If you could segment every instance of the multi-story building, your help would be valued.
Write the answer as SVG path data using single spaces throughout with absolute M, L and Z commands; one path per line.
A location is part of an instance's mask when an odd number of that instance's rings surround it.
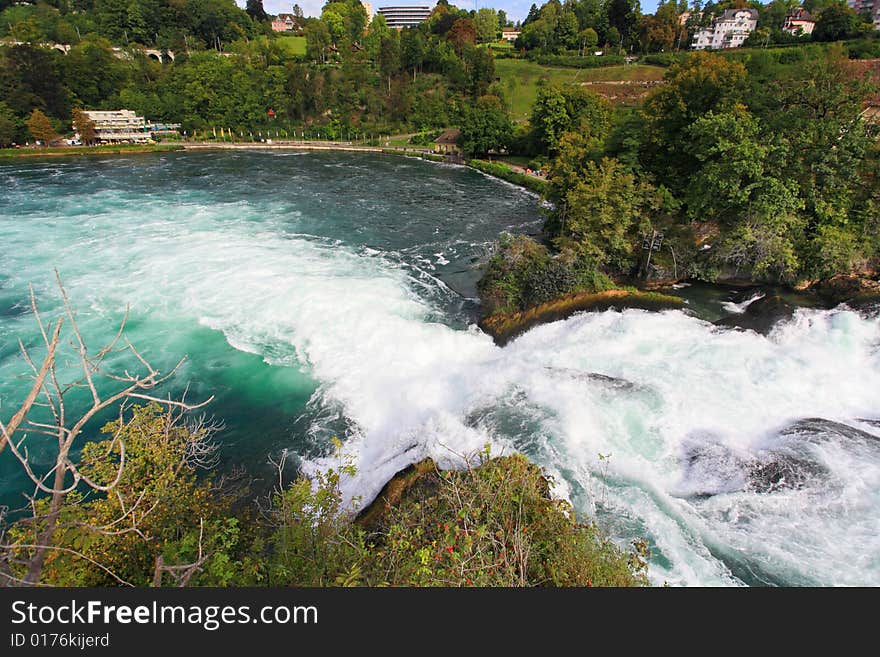
M 782 30 L 794 35 L 800 34 L 810 35 L 815 27 L 816 22 L 812 15 L 803 8 L 796 8 L 789 12 L 785 19 Z
M 691 47 L 696 50 L 711 49 L 723 49 L 740 47 L 747 37 L 757 27 L 758 13 L 756 9 L 732 9 L 724 11 L 715 21 L 713 27 L 698 30 L 694 35 Z
M 373 11 L 372 4 L 369 2 L 364 1 L 366 0 L 361 0 L 361 4 L 365 11 L 367 18 L 368 25 L 372 21 Z
M 111 111 L 84 110 L 84 114 L 95 124 L 96 140 L 102 143 L 117 143 L 121 142 L 144 143 L 151 141 L 151 136 L 144 117 L 137 116 L 135 111 L 123 109 Z
M 875 28 L 876 29 L 880 29 L 880 0 L 847 0 L 849 6 L 855 11 L 860 14 L 866 12 L 871 14 Z
M 390 6 L 388 7 L 380 7 L 377 12 L 384 16 L 388 27 L 400 29 L 406 27 L 412 27 L 416 26 L 427 19 L 431 12 L 431 8 L 427 6 Z

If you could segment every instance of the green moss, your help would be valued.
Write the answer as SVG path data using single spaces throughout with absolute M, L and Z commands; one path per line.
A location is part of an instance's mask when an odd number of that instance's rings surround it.
M 679 308 L 684 304 L 681 298 L 654 292 L 644 292 L 631 288 L 605 290 L 600 292 L 582 292 L 565 295 L 522 311 L 512 312 L 498 312 L 483 318 L 479 324 L 481 329 L 493 337 L 496 343 L 501 346 L 528 330 L 541 324 L 564 319 L 577 312 L 607 310 L 611 308 L 639 308 L 649 310 L 658 310 Z

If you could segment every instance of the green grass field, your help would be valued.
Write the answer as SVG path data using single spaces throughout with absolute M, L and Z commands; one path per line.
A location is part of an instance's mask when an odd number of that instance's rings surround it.
M 580 69 L 542 66 L 534 62 L 517 59 L 500 59 L 495 61 L 496 74 L 501 80 L 502 89 L 511 103 L 511 115 L 514 120 L 519 120 L 527 117 L 536 98 L 539 80 L 545 79 L 552 84 L 569 84 L 590 81 L 637 81 L 658 80 L 662 78 L 667 69 L 657 66 L 637 64 L 587 69 Z
M 304 56 L 306 53 L 306 37 L 290 36 L 277 37 L 277 41 L 285 50 L 290 56 Z

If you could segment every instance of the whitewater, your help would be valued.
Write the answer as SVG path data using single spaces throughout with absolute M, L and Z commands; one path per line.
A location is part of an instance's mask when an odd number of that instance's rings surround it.
M 801 309 L 767 335 L 716 326 L 690 311 L 586 313 L 535 328 L 501 349 L 475 326 L 478 267 L 498 231 L 536 232 L 541 220 L 536 197 L 469 170 L 371 155 L 237 153 L 233 154 L 167 154 L 72 163 L 52 162 L 0 165 L 0 409 L 9 409 L 26 385 L 15 339 L 37 340 L 26 300 L 29 282 L 49 315 L 59 310 L 51 267 L 58 266 L 87 337 L 98 343 L 112 333 L 127 304 L 131 310 L 128 338 L 165 367 L 188 355 L 175 386 L 196 397 L 218 394 L 211 410 L 231 428 L 222 440 L 225 464 L 247 463 L 255 474 L 269 477 L 266 456 L 290 448 L 304 470 L 332 466 L 331 438 L 338 435 L 358 474 L 343 484 L 346 496 L 369 501 L 398 470 L 429 455 L 445 467 L 460 467 L 489 442 L 493 455 L 521 451 L 540 465 L 581 515 L 595 518 L 621 547 L 642 536 L 651 543 L 650 579 L 674 585 L 880 585 L 880 320 L 842 307 L 829 310 Z M 10 500 L 23 486 L 7 461 L 0 464 L 0 489 Z M 718 315 L 742 313 L 748 303 L 718 302 Z

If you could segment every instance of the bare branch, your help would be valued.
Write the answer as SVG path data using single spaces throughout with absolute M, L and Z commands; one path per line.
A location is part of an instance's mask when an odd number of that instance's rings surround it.
M 0 420 L 0 454 L 4 450 L 6 443 L 16 431 L 21 422 L 30 410 L 43 387 L 46 376 L 53 364 L 63 322 L 59 320 L 54 329 L 47 353 L 39 370 L 36 375 L 34 383 L 25 400 L 6 426 Z M 28 361 L 26 352 L 22 346 Z

